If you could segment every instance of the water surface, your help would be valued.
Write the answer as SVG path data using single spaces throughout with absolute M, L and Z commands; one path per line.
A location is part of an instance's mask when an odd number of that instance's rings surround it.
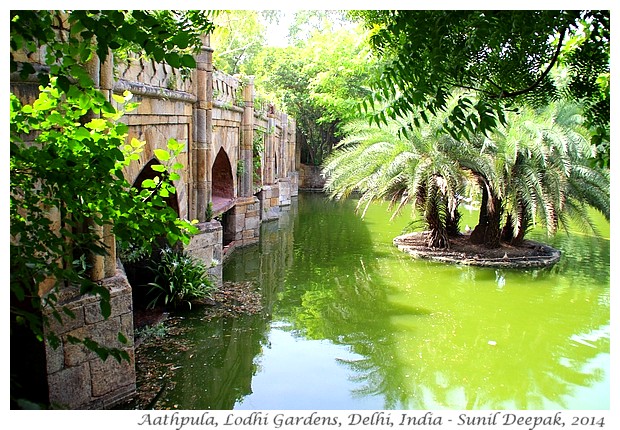
M 550 240 L 536 232 L 531 238 L 545 241 L 562 250 L 562 260 L 551 269 L 506 270 L 434 263 L 410 258 L 393 247 L 392 241 L 409 221 L 407 215 L 390 222 L 386 206 L 373 205 L 363 219 L 354 213 L 355 201 L 331 202 L 319 194 L 301 194 L 279 220 L 262 224 L 261 244 L 236 251 L 225 263 L 223 279 L 235 281 L 253 280 L 264 295 L 265 311 L 259 315 L 203 322 L 195 312 L 185 323 L 193 325 L 188 335 L 195 346 L 181 355 L 174 386 L 161 401 L 167 407 L 186 409 L 609 409 L 610 281 L 609 223 L 601 222 L 604 238 L 563 233 Z

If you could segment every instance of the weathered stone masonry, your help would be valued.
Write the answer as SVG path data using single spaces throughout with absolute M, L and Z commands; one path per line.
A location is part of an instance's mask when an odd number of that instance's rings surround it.
M 205 35 L 203 48 L 197 56 L 197 68 L 188 78 L 169 66 L 138 58 L 121 63 L 110 59 L 101 65 L 97 60 L 88 65 L 96 86 L 112 101 L 112 95 L 129 90 L 140 104 L 137 110 L 127 114 L 121 119 L 129 125 L 129 139 L 134 137 L 147 142 L 139 160 L 124 170 L 126 180 L 138 187 L 140 175 L 158 161 L 154 155 L 155 148 L 165 149 L 168 139 L 173 138 L 187 146 L 178 159 L 186 167 L 175 184 L 177 209 L 181 218 L 198 220 L 199 232 L 185 249 L 212 266 L 210 273 L 221 283 L 221 264 L 232 249 L 258 242 L 261 222 L 278 218 L 281 206 L 289 204 L 298 191 L 298 182 L 294 120 L 268 106 L 254 106 L 254 79 L 232 77 L 214 70 L 209 37 Z M 131 396 L 136 390 L 133 335 L 133 308 L 131 287 L 115 254 L 115 240 L 108 228 L 99 232 L 112 253 L 94 260 L 93 279 L 110 289 L 113 313 L 106 319 L 100 314 L 98 297 L 80 295 L 79 291 L 68 288 L 60 293 L 60 304 L 68 306 L 76 315 L 74 319 L 65 317 L 63 324 L 54 323 L 51 328 L 60 337 L 61 345 L 56 350 L 46 344 L 49 397 L 51 404 L 74 409 L 109 408 Z M 106 346 L 125 349 L 132 360 L 119 363 L 113 357 L 103 361 L 92 352 L 68 341 L 70 335 L 79 338 L 89 337 Z M 11 75 L 11 90 L 26 99 L 36 96 L 37 82 L 24 82 Z M 256 140 L 262 142 L 263 153 L 254 154 Z M 127 345 L 118 341 L 118 332 L 128 339 Z M 260 166 L 255 169 L 254 156 L 260 157 Z M 213 219 L 207 219 L 208 209 L 212 209 Z M 37 65 L 37 54 L 28 58 Z

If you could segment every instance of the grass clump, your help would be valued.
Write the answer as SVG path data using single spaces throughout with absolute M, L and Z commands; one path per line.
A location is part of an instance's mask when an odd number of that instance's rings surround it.
M 217 288 L 207 272 L 208 268 L 205 263 L 189 255 L 184 251 L 164 247 L 161 251 L 160 262 L 150 267 L 154 274 L 154 281 L 147 283 L 150 287 L 149 294 L 152 298 L 147 307 L 152 309 L 159 304 L 175 307 L 186 304 L 191 308 L 192 302 L 209 297 Z

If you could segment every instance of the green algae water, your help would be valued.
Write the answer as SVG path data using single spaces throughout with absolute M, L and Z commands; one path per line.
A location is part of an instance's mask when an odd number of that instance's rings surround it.
M 552 268 L 532 270 L 500 270 L 414 260 L 391 245 L 409 221 L 404 216 L 392 221 L 385 205 L 372 205 L 363 220 L 354 213 L 355 201 L 333 202 L 318 194 L 301 194 L 277 221 L 263 223 L 260 244 L 235 251 L 224 265 L 224 280 L 253 281 L 262 292 L 265 310 L 258 315 L 202 321 L 199 310 L 186 315 L 184 322 L 192 327 L 186 332 L 192 346 L 175 359 L 179 367 L 174 376 L 174 388 L 166 391 L 157 407 L 185 409 L 323 409 L 327 410 L 378 409 L 608 409 L 610 405 L 610 264 L 609 223 L 601 222 L 603 239 L 577 233 L 549 238 L 534 233 L 528 237 L 546 242 L 562 251 L 562 260 Z

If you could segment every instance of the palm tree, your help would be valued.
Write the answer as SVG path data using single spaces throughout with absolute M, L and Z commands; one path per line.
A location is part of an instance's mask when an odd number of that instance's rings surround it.
M 377 200 L 389 200 L 396 214 L 409 203 L 413 203 L 415 209 L 419 210 L 423 213 L 428 232 L 428 247 L 443 248 L 449 247 L 448 235 L 458 233 L 458 197 L 462 191 L 465 180 L 465 173 L 439 143 L 440 122 L 436 121 L 405 134 L 400 133 L 403 129 L 403 124 L 394 121 L 384 128 L 373 127 L 361 121 L 348 125 L 348 135 L 325 162 L 323 172 L 327 179 L 325 189 L 331 198 L 343 198 L 354 192 L 360 192 L 358 208 L 364 207 L 363 215 L 370 202 Z
M 514 148 L 514 152 L 503 171 L 505 224 L 502 229 L 502 241 L 519 244 L 529 229 L 538 223 L 545 227 L 549 235 L 553 235 L 561 225 L 566 228 L 571 221 L 593 228 L 588 207 L 598 209 L 608 220 L 610 199 L 609 172 L 591 167 L 588 163 L 596 155 L 590 141 L 590 131 L 584 127 L 579 107 L 573 104 L 557 102 L 542 109 L 526 109 L 517 115 L 513 115 L 506 128 L 494 134 L 493 139 L 505 148 Z
M 590 133 L 583 125 L 583 120 L 578 106 L 562 102 L 556 102 L 544 108 L 535 110 L 526 108 L 507 115 L 507 124 L 489 136 L 473 135 L 469 141 L 452 143 L 459 146 L 460 151 L 451 151 L 462 168 L 469 170 L 477 182 L 482 200 L 478 224 L 470 236 L 471 242 L 497 248 L 503 242 L 519 244 L 534 225 L 539 224 L 545 227 L 549 235 L 553 235 L 561 225 L 566 227 L 571 221 L 594 229 L 588 207 L 593 207 L 609 218 L 609 172 L 592 167 L 589 163 L 595 156 L 595 148 L 590 142 Z
M 577 106 L 559 102 L 542 109 L 526 109 L 507 115 L 507 125 L 488 136 L 474 135 L 467 141 L 457 141 L 442 130 L 440 117 L 436 117 L 429 123 L 403 134 L 403 125 L 395 121 L 382 128 L 372 127 L 362 121 L 349 125 L 348 135 L 326 161 L 323 172 L 327 178 L 325 189 L 332 198 L 343 198 L 354 192 L 361 193 L 357 209 L 375 200 L 388 199 L 395 208 L 395 214 L 410 202 L 422 214 L 428 231 L 428 247 L 449 248 L 449 237 L 458 234 L 458 202 L 467 184 L 476 186 L 480 190 L 481 204 L 479 220 L 470 237 L 471 242 L 493 248 L 501 246 L 501 242 L 520 243 L 531 228 L 540 222 L 551 236 L 561 226 L 567 227 L 570 221 L 593 228 L 589 208 L 594 207 L 609 219 L 610 203 L 609 172 L 591 166 L 588 162 L 596 156 Z

